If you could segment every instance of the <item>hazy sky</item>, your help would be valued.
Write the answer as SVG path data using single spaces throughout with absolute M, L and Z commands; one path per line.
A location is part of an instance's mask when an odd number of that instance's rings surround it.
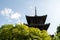
M 36 5 L 37 13 L 38 16 L 45 15 L 47 14 L 48 15 L 46 21 L 46 23 L 51 23 L 49 27 L 48 32 L 50 34 L 54 34 L 56 31 L 57 26 L 59 26 L 60 22 L 60 0 L 0 0 L 0 25 L 11 23 L 13 24 L 21 22 L 26 23 L 27 23 L 25 16 L 26 15 L 35 15 L 34 12 L 35 7 Z

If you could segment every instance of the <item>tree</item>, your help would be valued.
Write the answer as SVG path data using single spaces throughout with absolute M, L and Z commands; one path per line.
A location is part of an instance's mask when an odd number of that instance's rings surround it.
M 14 26 L 11 24 L 4 24 L 6 25 L 2 25 L 0 29 L 0 40 L 51 40 L 51 38 L 48 34 L 46 30 L 42 30 L 42 32 L 40 29 L 32 27 L 29 27 L 23 24 L 17 24 Z
M 53 39 L 54 40 L 60 40 L 60 24 L 57 28 L 56 34 L 55 35 Z
M 57 33 L 60 32 L 60 24 L 57 28 Z

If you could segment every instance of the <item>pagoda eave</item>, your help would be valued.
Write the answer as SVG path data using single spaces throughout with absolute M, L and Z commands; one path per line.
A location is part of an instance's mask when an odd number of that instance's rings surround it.
M 27 26 L 32 27 L 39 28 L 41 30 L 47 30 L 50 24 L 51 23 L 47 24 L 26 24 Z

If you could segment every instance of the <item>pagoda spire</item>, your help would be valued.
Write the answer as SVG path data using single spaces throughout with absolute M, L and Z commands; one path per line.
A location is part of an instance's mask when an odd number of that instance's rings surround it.
M 35 16 L 37 16 L 37 11 L 35 6 Z

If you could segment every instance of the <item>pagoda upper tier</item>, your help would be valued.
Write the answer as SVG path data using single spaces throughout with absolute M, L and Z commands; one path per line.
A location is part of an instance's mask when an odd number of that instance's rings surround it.
M 37 11 L 35 6 L 35 16 L 26 16 L 26 19 L 28 24 L 26 24 L 27 26 L 32 27 L 39 28 L 41 30 L 47 30 L 50 24 L 51 23 L 45 24 L 45 23 L 47 16 L 48 15 L 38 16 L 37 15 Z
M 45 15 L 41 16 L 26 16 L 27 22 L 29 24 L 26 24 L 27 26 L 32 27 L 39 28 L 41 30 L 47 30 L 49 27 L 50 23 L 46 24 L 45 23 L 47 16 L 48 15 Z
M 45 24 L 45 23 L 47 16 L 48 15 L 45 15 L 41 16 L 26 16 L 26 17 L 28 24 Z

